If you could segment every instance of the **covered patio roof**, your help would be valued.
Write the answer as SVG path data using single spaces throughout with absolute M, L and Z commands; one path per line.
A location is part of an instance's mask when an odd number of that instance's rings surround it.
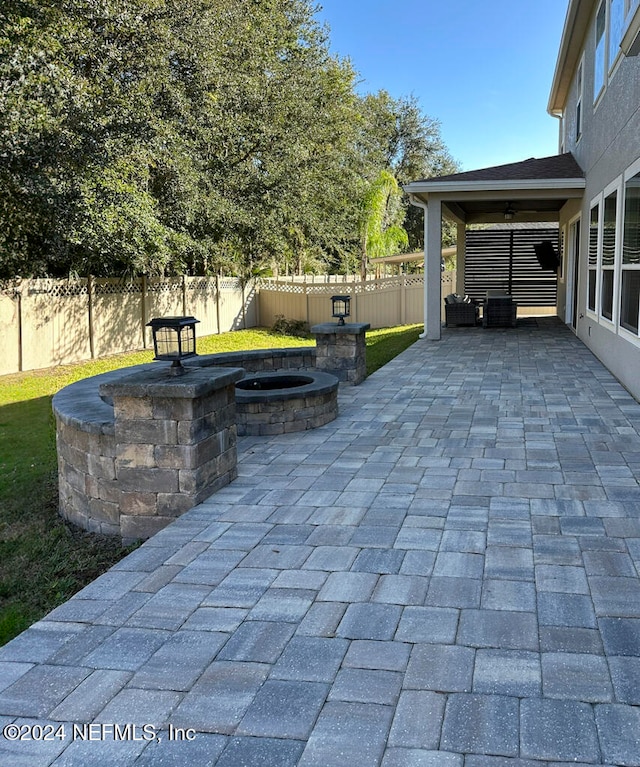
M 521 222 L 557 221 L 559 210 L 570 198 L 580 198 L 585 187 L 584 173 L 571 153 L 542 158 L 532 158 L 519 162 L 415 181 L 403 187 L 415 202 L 427 204 L 435 195 L 441 200 L 443 216 L 462 224 L 504 222 L 507 206 L 514 212 L 513 221 Z
M 464 229 L 467 225 L 485 223 L 504 223 L 506 219 L 515 223 L 559 221 L 559 212 L 569 200 L 582 198 L 586 184 L 584 173 L 571 153 L 541 158 L 532 158 L 519 162 L 415 181 L 404 186 L 413 204 L 424 209 L 425 273 L 424 301 L 425 337 L 435 341 L 440 339 L 441 284 L 440 279 L 440 258 L 443 217 L 456 222 L 459 228 L 458 242 L 464 240 Z M 463 264 L 464 255 L 458 251 L 458 261 Z

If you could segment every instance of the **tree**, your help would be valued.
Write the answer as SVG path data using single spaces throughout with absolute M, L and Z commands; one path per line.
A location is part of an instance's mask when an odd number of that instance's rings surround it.
M 384 168 L 394 175 L 400 185 L 423 178 L 456 172 L 459 168 L 450 155 L 442 139 L 439 122 L 425 114 L 414 96 L 393 99 L 387 91 L 382 90 L 375 94 L 368 94 L 362 98 L 363 129 L 360 145 L 368 164 L 378 169 Z M 410 204 L 407 196 L 403 194 L 402 205 L 404 216 L 403 226 L 408 236 L 408 246 L 411 251 L 424 248 L 422 212 Z
M 436 124 L 422 115 L 414 99 L 394 100 L 384 93 L 362 98 L 355 93 L 355 74 L 349 63 L 330 55 L 326 30 L 318 26 L 308 0 L 52 0 L 5 0 L 0 11 L 0 246 L 0 278 L 93 273 L 97 275 L 196 273 L 225 273 L 246 276 L 266 267 L 288 270 L 350 268 L 361 259 L 362 204 L 384 170 L 403 182 L 445 162 Z M 388 195 L 382 233 L 401 223 L 397 193 Z
M 396 179 L 386 170 L 382 170 L 368 190 L 363 200 L 361 222 L 361 279 L 366 279 L 368 257 L 383 257 L 399 252 L 402 247 L 408 244 L 407 234 L 400 224 L 402 213 L 399 203 L 400 199 L 400 191 Z

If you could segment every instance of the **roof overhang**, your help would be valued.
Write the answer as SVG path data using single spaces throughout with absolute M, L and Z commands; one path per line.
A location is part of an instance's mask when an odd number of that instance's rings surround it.
M 553 115 L 562 113 L 565 107 L 569 92 L 578 63 L 584 49 L 584 41 L 592 18 L 597 8 L 597 0 L 570 0 L 566 17 L 548 104 L 548 112 Z M 626 31 L 620 45 L 621 50 L 625 56 L 634 56 L 640 54 L 640 6 L 638 6 L 630 17 L 625 20 Z
M 461 224 L 505 223 L 505 208 L 510 207 L 514 212 L 513 223 L 558 222 L 560 209 L 571 199 L 580 199 L 583 195 L 586 182 L 584 178 L 545 179 L 490 181 L 415 182 L 404 187 L 413 203 L 429 204 L 429 199 L 436 197 L 441 201 L 443 217 Z
M 583 50 L 585 37 L 593 14 L 595 10 L 596 0 L 570 0 L 565 20 L 547 111 L 551 114 L 557 114 L 563 111 L 574 74 Z

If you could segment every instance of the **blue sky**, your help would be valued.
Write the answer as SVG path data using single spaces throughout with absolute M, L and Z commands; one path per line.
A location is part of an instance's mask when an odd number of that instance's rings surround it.
M 414 95 L 427 115 L 440 121 L 442 137 L 452 155 L 466 170 L 556 154 L 558 150 L 558 121 L 547 114 L 546 108 L 567 7 L 568 0 L 398 0 L 317 0 L 321 7 L 316 18 L 330 27 L 330 47 L 334 54 L 350 59 L 361 80 L 359 90 L 364 93 L 385 89 L 394 97 Z

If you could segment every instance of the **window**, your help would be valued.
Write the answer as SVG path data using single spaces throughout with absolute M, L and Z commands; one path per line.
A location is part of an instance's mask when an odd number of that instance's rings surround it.
M 596 297 L 597 279 L 598 257 L 599 221 L 599 203 L 591 209 L 589 234 L 588 255 L 588 288 L 587 307 L 591 312 L 596 312 Z
M 626 182 L 625 195 L 622 260 L 621 290 L 620 299 L 620 326 L 638 336 L 639 324 L 640 298 L 640 172 L 636 174 Z
M 606 58 L 606 1 L 602 0 L 597 12 L 595 30 L 595 48 L 594 71 L 594 101 L 596 101 L 604 88 L 606 72 L 605 64 Z
M 609 70 L 613 68 L 620 52 L 620 44 L 622 40 L 624 30 L 625 8 L 625 0 L 610 0 L 610 33 L 608 62 Z
M 582 135 L 582 107 L 583 85 L 584 56 L 578 67 L 576 79 L 576 132 L 575 137 L 577 143 Z
M 617 190 L 609 195 L 604 199 L 603 234 L 601 270 L 601 299 L 600 310 L 601 316 L 613 322 L 614 290 L 614 277 L 616 242 Z

